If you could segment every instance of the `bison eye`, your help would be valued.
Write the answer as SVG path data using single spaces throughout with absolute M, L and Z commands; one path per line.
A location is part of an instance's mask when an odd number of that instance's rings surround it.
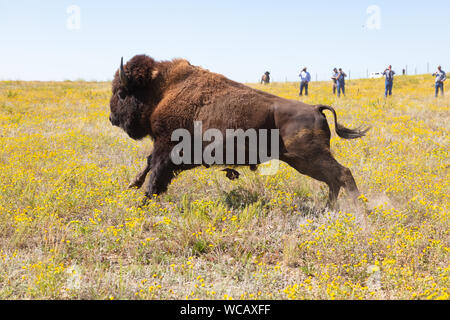
M 126 98 L 126 92 L 123 90 L 119 90 L 118 94 L 120 98 L 121 100 L 122 98 L 122 100 Z

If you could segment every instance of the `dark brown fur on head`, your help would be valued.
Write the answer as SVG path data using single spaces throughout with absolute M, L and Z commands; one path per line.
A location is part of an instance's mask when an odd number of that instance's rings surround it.
M 157 63 L 151 58 L 145 55 L 135 55 L 124 67 L 124 73 L 127 80 L 126 85 L 121 81 L 118 69 L 115 75 L 112 85 L 112 96 L 110 100 L 110 120 L 113 125 L 121 127 L 130 137 L 137 140 L 151 134 L 150 129 L 149 120 L 152 108 L 156 105 L 160 97 L 158 90 L 157 80 L 158 76 Z

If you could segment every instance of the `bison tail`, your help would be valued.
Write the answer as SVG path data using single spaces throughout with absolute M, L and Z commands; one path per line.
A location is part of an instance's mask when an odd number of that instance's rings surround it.
M 318 111 L 322 113 L 323 110 L 328 110 L 332 112 L 334 116 L 335 124 L 335 129 L 338 136 L 345 139 L 353 139 L 360 138 L 364 136 L 365 136 L 366 132 L 370 130 L 370 127 L 359 127 L 355 129 L 350 129 L 345 127 L 341 125 L 337 122 L 337 116 L 335 111 L 333 107 L 322 105 L 320 105 L 316 107 Z

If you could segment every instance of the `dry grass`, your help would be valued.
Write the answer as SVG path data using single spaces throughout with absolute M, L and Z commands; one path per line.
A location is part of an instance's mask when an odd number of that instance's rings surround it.
M 345 194 L 340 195 L 340 212 L 321 211 L 327 196 L 326 186 L 283 166 L 276 176 L 261 176 L 244 168 L 239 181 L 229 181 L 218 168 L 192 170 L 177 177 L 167 193 L 143 208 L 138 207 L 144 191 L 126 190 L 127 184 L 142 167 L 151 148 L 150 140 L 135 142 L 108 123 L 110 83 L 67 82 L 63 83 L 0 82 L 0 271 L 0 298 L 5 299 L 174 299 L 240 299 L 449 299 L 449 180 L 448 167 L 449 127 L 449 97 L 434 99 L 431 76 L 397 77 L 392 98 L 383 99 L 383 80 L 358 80 L 347 83 L 348 98 L 337 99 L 331 96 L 331 83 L 312 83 L 306 102 L 334 105 L 341 122 L 349 127 L 364 124 L 374 127 L 363 140 L 345 141 L 333 135 L 332 149 L 338 161 L 351 168 L 369 209 L 367 213 L 354 212 L 347 204 Z M 284 97 L 297 99 L 297 83 L 276 83 L 268 86 L 254 86 Z

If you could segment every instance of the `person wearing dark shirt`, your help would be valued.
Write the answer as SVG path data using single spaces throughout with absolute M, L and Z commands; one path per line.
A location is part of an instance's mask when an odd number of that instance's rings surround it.
M 344 96 L 345 96 L 345 77 L 347 77 L 347 76 L 344 71 L 340 68 L 336 79 L 337 83 L 337 96 L 340 97 L 341 91 Z
M 385 76 L 385 97 L 393 95 L 392 94 L 393 82 L 395 73 L 392 69 L 392 67 L 390 64 L 387 69 L 386 68 L 382 74 Z

